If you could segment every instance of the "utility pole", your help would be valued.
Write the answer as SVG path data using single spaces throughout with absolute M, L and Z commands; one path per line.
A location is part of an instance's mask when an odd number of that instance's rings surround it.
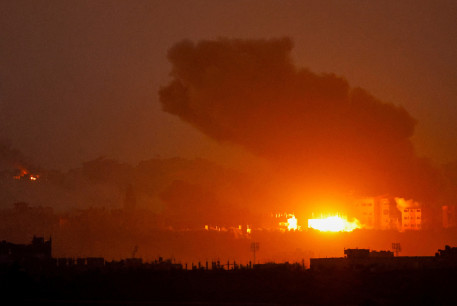
M 402 249 L 401 250 L 401 246 L 400 243 L 392 243 L 392 249 L 395 253 L 395 256 L 398 257 L 398 256 Z
M 259 249 L 259 243 L 257 242 L 252 242 L 250 246 L 251 251 L 253 252 L 254 258 L 253 264 L 255 265 L 256 261 L 256 251 L 260 250 Z

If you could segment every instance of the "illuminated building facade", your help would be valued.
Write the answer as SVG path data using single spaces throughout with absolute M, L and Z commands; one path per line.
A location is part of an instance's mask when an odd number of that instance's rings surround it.
M 401 212 L 402 216 L 402 231 L 409 230 L 420 230 L 422 227 L 422 209 L 420 208 L 403 208 Z
M 364 198 L 357 201 L 356 202 L 356 217 L 364 227 L 364 228 L 369 229 L 374 229 L 375 225 L 375 199 L 371 197 L 369 198 Z
M 355 205 L 356 209 L 355 211 L 356 217 L 360 222 L 365 229 L 380 229 L 382 230 L 399 229 L 399 213 L 397 209 L 393 206 L 393 201 L 385 196 L 379 196 L 377 197 L 369 197 L 357 200 Z

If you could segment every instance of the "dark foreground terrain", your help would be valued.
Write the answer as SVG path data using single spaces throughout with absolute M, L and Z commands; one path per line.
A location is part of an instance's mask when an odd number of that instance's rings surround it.
M 195 270 L 191 271 L 181 270 L 158 271 L 146 270 L 105 271 L 96 269 L 84 271 L 54 271 L 27 273 L 17 267 L 9 267 L 2 270 L 0 276 L 1 304 L 25 302 L 33 304 L 160 304 L 177 305 L 200 304 L 223 304 L 227 305 L 262 304 L 272 305 L 281 304 L 317 305 L 315 304 L 374 305 L 399 304 L 404 305 L 457 305 L 457 269 L 375 272 L 369 271 L 297 271 L 282 269 L 258 270 L 254 269 L 238 270 Z

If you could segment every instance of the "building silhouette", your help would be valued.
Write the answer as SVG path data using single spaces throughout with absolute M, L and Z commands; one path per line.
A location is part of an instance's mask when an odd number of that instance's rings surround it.
M 31 243 L 27 245 L 23 244 L 16 244 L 4 241 L 0 242 L 0 264 L 9 263 L 21 263 L 33 261 L 43 261 L 52 259 L 52 240 L 50 237 L 47 241 L 42 237 L 38 237 L 34 236 Z

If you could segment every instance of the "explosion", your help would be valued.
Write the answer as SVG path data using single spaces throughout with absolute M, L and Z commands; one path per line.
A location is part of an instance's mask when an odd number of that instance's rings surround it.
M 323 217 L 316 219 L 308 219 L 308 228 L 316 229 L 317 230 L 327 232 L 350 232 L 357 228 L 361 228 L 360 222 L 354 218 L 354 221 L 349 222 L 346 217 L 341 217 L 338 215 L 333 216 L 329 216 L 324 218 Z

